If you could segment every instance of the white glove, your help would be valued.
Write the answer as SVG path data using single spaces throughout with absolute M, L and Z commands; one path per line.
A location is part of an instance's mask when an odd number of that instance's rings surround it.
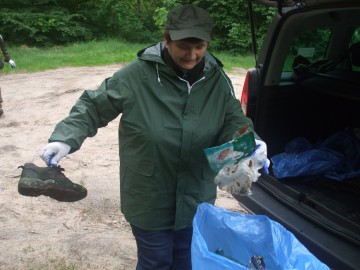
M 255 139 L 256 147 L 256 149 L 252 155 L 258 162 L 262 163 L 260 167 L 262 167 L 262 173 L 267 174 L 268 174 L 268 169 L 270 165 L 270 161 L 267 157 L 267 146 L 265 142 L 257 139 Z
M 51 142 L 41 149 L 40 153 L 40 157 L 44 160 L 47 165 L 53 167 L 57 167 L 57 165 L 61 159 L 67 155 L 70 151 L 71 147 L 65 143 L 61 142 Z
M 14 67 L 15 69 L 16 65 L 14 61 L 10 59 L 9 62 L 9 63 L 13 69 Z

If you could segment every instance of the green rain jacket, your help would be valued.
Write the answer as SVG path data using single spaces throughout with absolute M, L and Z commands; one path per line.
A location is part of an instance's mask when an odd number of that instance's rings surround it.
M 86 90 L 71 110 L 69 116 L 57 125 L 49 141 L 62 141 L 71 146 L 71 152 L 78 150 L 86 138 L 94 136 L 99 128 L 106 126 L 109 122 L 121 114 L 119 129 L 121 210 L 129 223 L 146 230 L 170 229 L 180 229 L 191 226 L 198 204 L 203 202 L 214 203 L 216 198 L 216 186 L 214 182 L 215 173 L 208 166 L 203 149 L 221 144 L 231 140 L 236 130 L 245 125 L 252 125 L 251 121 L 243 114 L 239 101 L 235 98 L 232 83 L 222 70 L 221 63 L 207 52 L 205 56 L 204 76 L 190 86 L 188 82 L 178 77 L 172 68 L 165 65 L 160 53 L 164 48 L 163 43 L 158 43 L 138 53 L 139 58 L 116 72 L 112 77 L 105 80 L 96 91 Z

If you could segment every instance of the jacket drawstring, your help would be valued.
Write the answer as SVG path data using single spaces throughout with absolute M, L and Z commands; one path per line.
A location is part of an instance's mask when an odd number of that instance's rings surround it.
M 157 78 L 158 81 L 161 86 L 162 86 L 162 85 L 159 73 L 159 68 L 158 67 L 159 63 L 156 63 Z
M 231 91 L 233 97 L 235 97 L 235 93 L 233 88 L 231 82 L 229 82 L 229 80 L 226 75 L 225 75 L 223 70 L 221 68 L 220 71 L 222 75 L 226 81 Z

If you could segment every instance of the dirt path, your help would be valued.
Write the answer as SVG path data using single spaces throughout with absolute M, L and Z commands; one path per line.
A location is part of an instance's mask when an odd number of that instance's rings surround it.
M 43 196 L 35 198 L 22 196 L 17 193 L 17 185 L 21 171 L 18 167 L 27 162 L 32 162 L 40 166 L 45 166 L 38 156 L 39 149 L 44 146 L 56 123 L 66 116 L 74 103 L 84 89 L 96 89 L 105 78 L 110 76 L 122 66 L 113 65 L 98 67 L 66 68 L 29 74 L 12 74 L 0 76 L 0 84 L 4 101 L 3 106 L 5 113 L 0 120 L 0 269 L 8 270 L 43 269 L 135 269 L 136 259 L 136 247 L 130 228 L 119 209 L 119 196 L 117 127 L 119 118 L 98 132 L 97 136 L 86 140 L 81 150 L 63 159 L 61 165 L 66 169 L 65 174 L 74 181 L 84 185 L 88 190 L 88 196 L 81 201 L 73 203 L 62 203 Z M 236 211 L 242 211 L 235 198 L 219 190 L 217 205 Z M 241 69 L 228 74 L 233 81 L 238 97 L 242 88 L 244 73 Z

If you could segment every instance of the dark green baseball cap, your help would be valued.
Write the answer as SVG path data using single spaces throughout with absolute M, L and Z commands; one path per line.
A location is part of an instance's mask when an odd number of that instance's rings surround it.
M 179 40 L 187 38 L 196 38 L 207 41 L 211 41 L 211 33 L 213 25 L 213 21 L 208 12 L 204 9 L 195 6 L 191 4 L 186 5 L 178 6 L 169 11 L 167 18 L 166 28 L 169 29 L 169 33 L 172 40 Z

